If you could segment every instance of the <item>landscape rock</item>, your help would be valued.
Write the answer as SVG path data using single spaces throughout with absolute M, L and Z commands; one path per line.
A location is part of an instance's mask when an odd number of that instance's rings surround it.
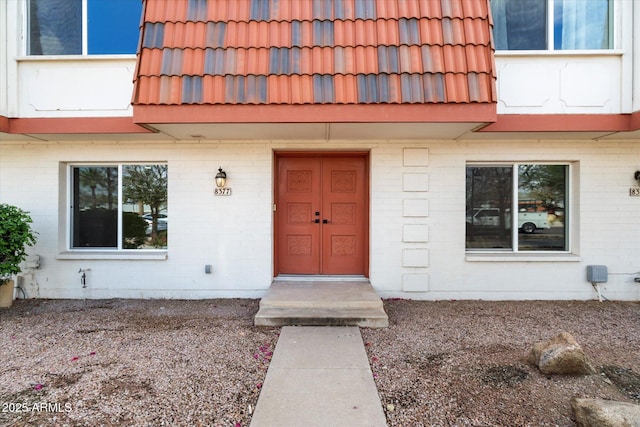
M 580 398 L 575 398 L 572 402 L 576 422 L 579 427 L 640 427 L 640 405 L 630 403 L 606 400 L 602 399 Z
M 534 344 L 529 355 L 529 362 L 538 367 L 541 372 L 546 375 L 561 374 L 570 374 L 587 375 L 597 373 L 591 364 L 590 364 L 581 347 L 576 341 L 572 335 L 566 332 L 563 332 L 547 342 L 539 342 Z

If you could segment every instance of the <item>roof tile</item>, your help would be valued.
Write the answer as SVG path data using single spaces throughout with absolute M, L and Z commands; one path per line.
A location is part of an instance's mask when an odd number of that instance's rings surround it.
M 357 89 L 356 76 L 352 74 L 350 75 L 343 75 L 337 74 L 334 79 L 335 101 L 336 103 L 345 104 L 353 104 L 357 103 L 358 99 L 357 94 Z
M 461 0 L 448 0 L 441 2 L 442 10 L 442 17 L 451 18 L 464 18 L 465 16 Z
M 466 74 L 460 74 L 448 73 L 444 75 L 445 79 L 446 95 L 446 101 L 452 103 L 469 102 L 469 92 L 467 76 Z
M 452 73 L 467 73 L 467 64 L 465 52 L 465 47 L 461 45 L 446 45 L 441 49 L 443 49 L 444 61 L 445 69 Z
M 443 31 L 443 26 L 441 20 L 431 19 L 421 19 L 419 22 L 420 40 L 426 41 L 421 44 L 429 46 L 438 45 L 442 46 L 444 44 Z
M 478 73 L 484 73 L 491 76 L 493 72 L 493 62 L 492 57 L 482 46 L 476 45 L 467 45 L 463 48 L 465 49 L 466 63 L 468 71 Z
M 187 12 L 188 0 L 156 1 L 152 0 L 145 2 L 145 16 L 144 18 L 146 22 L 172 22 L 185 21 Z
M 190 104 L 253 104 L 448 103 L 495 103 L 495 77 L 488 0 L 146 0 L 134 95 L 134 104 L 167 105 Z
M 138 70 L 139 75 L 144 76 L 149 76 L 154 74 L 161 67 L 163 51 L 160 49 L 146 49 L 141 53 L 141 57 L 139 62 L 140 66 Z
M 486 18 L 488 14 L 488 6 L 487 2 L 475 0 L 462 0 L 462 6 L 464 13 L 463 17 L 470 18 Z
M 467 19 L 463 21 L 465 42 L 466 45 L 487 45 L 487 40 L 491 40 L 491 36 L 489 26 L 487 26 L 485 21 L 480 19 Z
M 182 104 L 182 78 L 179 76 L 170 76 L 162 75 L 159 79 L 159 98 L 158 102 L 161 104 L 173 105 L 174 104 Z
M 425 73 L 442 73 L 446 72 L 444 56 L 444 51 L 442 46 L 434 45 L 425 45 L 421 47 L 421 56 L 423 64 L 422 65 Z
M 217 76 L 205 75 L 203 78 L 203 103 L 210 104 L 220 104 L 224 103 L 224 91 L 219 89 L 224 87 L 224 76 Z
M 188 76 L 202 76 L 204 73 L 204 63 L 205 57 L 200 51 L 196 51 L 192 49 L 183 49 L 182 68 L 181 75 Z
M 425 17 L 429 17 L 434 19 L 438 19 L 442 18 L 442 5 L 441 1 L 435 0 L 419 0 L 418 3 L 419 3 L 420 15 L 418 16 Z M 404 3 L 403 1 L 399 3 Z

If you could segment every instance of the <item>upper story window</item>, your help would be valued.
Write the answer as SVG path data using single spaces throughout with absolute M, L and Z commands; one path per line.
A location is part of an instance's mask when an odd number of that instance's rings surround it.
M 135 54 L 137 49 L 142 0 L 28 0 L 27 23 L 28 32 L 27 55 L 74 55 L 117 54 Z
M 595 50 L 612 48 L 611 23 L 612 0 L 491 0 L 491 8 L 494 24 L 493 33 L 496 50 Z

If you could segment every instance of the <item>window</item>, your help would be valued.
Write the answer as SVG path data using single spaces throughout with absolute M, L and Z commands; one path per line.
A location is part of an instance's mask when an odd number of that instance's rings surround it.
M 142 2 L 138 0 L 28 0 L 28 38 L 27 54 L 32 55 L 75 55 L 98 54 L 136 54 L 139 35 L 139 28 Z
M 557 164 L 510 164 L 506 165 L 469 165 L 466 169 L 466 250 L 519 251 L 568 251 L 567 221 L 568 179 L 569 166 Z M 517 212 L 517 216 L 512 216 L 511 212 Z
M 496 50 L 567 50 L 608 49 L 612 48 L 611 23 L 612 0 L 491 0 L 491 8 L 494 24 L 493 33 Z
M 167 204 L 167 166 L 160 164 L 136 164 L 134 165 L 80 165 L 71 167 L 72 210 L 71 247 L 75 249 L 87 248 L 96 249 L 166 249 L 168 229 Z

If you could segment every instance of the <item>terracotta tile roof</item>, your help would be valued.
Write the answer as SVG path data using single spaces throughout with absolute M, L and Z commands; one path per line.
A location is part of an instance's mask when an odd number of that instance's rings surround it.
M 496 103 L 494 63 L 488 0 L 146 0 L 133 101 L 134 105 L 236 104 L 476 103 Z

